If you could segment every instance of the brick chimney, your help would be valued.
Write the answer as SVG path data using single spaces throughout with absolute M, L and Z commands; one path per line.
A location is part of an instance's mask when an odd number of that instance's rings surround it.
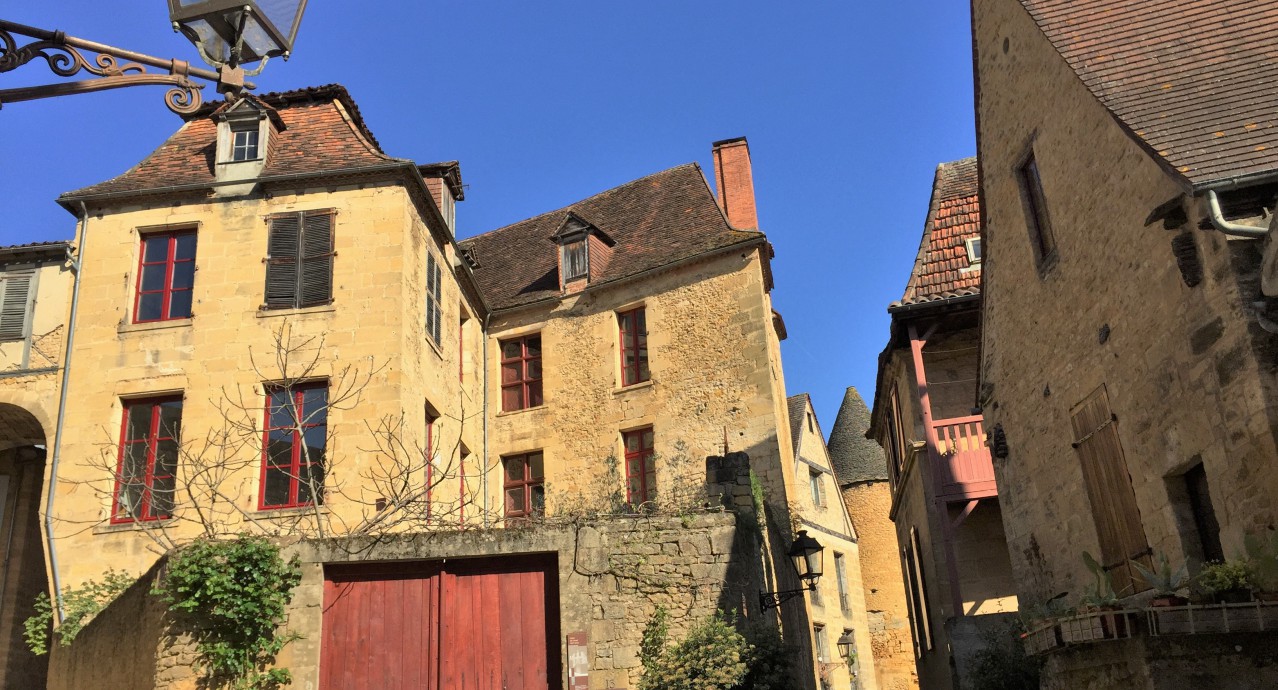
M 712 150 L 717 199 L 731 226 L 741 229 L 758 229 L 758 224 L 753 185 L 750 155 L 747 141 L 745 136 L 714 142 Z

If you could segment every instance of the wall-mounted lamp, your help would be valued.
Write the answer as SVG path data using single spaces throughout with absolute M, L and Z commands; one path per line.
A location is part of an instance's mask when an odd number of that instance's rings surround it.
M 799 589 L 760 593 L 760 608 L 764 611 L 779 607 L 780 604 L 809 590 L 815 590 L 816 584 L 823 572 L 823 548 L 819 542 L 807 534 L 805 530 L 800 530 L 787 553 L 792 562 L 796 572 L 805 586 Z

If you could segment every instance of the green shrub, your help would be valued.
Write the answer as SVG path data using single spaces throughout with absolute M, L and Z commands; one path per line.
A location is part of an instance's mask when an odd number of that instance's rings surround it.
M 1252 589 L 1252 575 L 1248 564 L 1243 561 L 1207 563 L 1200 571 L 1195 581 L 1198 587 L 1209 596 L 1213 596 L 1224 592 Z
M 89 580 L 78 588 L 63 590 L 62 601 L 64 617 L 57 628 L 53 629 L 53 605 L 45 592 L 38 594 L 34 603 L 35 614 L 24 621 L 24 638 L 29 648 L 34 654 L 42 655 L 48 652 L 50 629 L 56 634 L 61 645 L 68 646 L 88 622 L 109 603 L 135 582 L 136 578 L 125 573 L 109 569 L 103 575 L 103 581 Z
M 982 632 L 983 647 L 972 656 L 970 677 L 974 690 L 1038 690 L 1041 661 L 1026 654 L 1019 637 L 1022 630 L 1020 625 L 1013 625 L 1006 628 L 986 630 Z
M 296 637 L 290 634 L 278 634 L 277 629 L 292 598 L 292 590 L 302 580 L 298 561 L 283 562 L 278 546 L 260 537 L 241 536 L 231 541 L 198 541 L 173 553 L 157 591 L 170 605 L 170 610 L 185 614 L 200 655 L 202 670 L 215 687 L 228 687 L 237 690 L 275 690 L 291 683 L 291 672 L 282 668 L 268 668 L 285 645 Z
M 736 629 L 734 618 L 721 612 L 696 623 L 681 641 L 671 644 L 668 640 L 668 613 L 659 607 L 645 628 L 640 649 L 640 658 L 644 671 L 638 690 L 787 690 L 793 686 L 792 650 L 784 645 L 776 624 L 760 621 L 748 626 L 744 634 Z

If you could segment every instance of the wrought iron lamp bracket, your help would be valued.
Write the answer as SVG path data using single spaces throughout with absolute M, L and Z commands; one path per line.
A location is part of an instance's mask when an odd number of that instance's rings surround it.
M 791 590 L 785 590 L 773 592 L 760 592 L 760 611 L 766 611 L 775 608 L 779 608 L 782 603 L 799 596 L 810 589 L 815 589 L 813 588 L 803 588 Z
M 243 70 L 234 70 L 217 72 L 191 67 L 186 61 L 160 58 L 68 36 L 62 31 L 49 31 L 0 20 L 0 73 L 12 71 L 38 58 L 43 59 L 55 75 L 69 77 L 85 72 L 98 78 L 77 81 L 0 90 L 0 104 L 143 85 L 167 85 L 171 87 L 163 97 L 168 108 L 178 114 L 193 114 L 202 104 L 201 90 L 205 85 L 193 81 L 192 76 L 216 84 L 220 92 L 235 94 L 255 86 L 243 80 Z M 36 40 L 20 47 L 15 35 Z M 168 72 L 147 72 L 148 67 Z M 84 50 L 97 55 L 86 57 Z

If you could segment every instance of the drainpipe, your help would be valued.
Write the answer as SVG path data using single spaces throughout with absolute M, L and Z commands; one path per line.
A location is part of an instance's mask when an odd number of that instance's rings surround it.
M 53 526 L 57 479 L 71 368 L 71 356 L 73 348 L 76 320 L 81 283 L 81 271 L 87 238 L 87 209 L 81 200 L 80 241 L 75 256 L 68 255 L 71 269 L 75 272 L 72 299 L 62 366 L 62 376 L 52 458 L 50 462 L 50 474 L 45 513 L 45 527 L 52 583 L 59 624 L 65 616 Z
M 490 457 L 488 435 L 488 361 L 487 338 L 492 310 L 486 310 L 481 337 L 482 361 L 483 373 L 481 377 L 482 393 L 481 391 L 483 460 L 484 470 L 482 479 L 484 528 L 489 527 L 489 501 L 488 476 L 491 469 L 488 465 Z
M 1253 239 L 1264 239 L 1268 234 L 1268 229 L 1228 222 L 1223 216 L 1216 191 L 1210 188 L 1204 193 L 1208 204 L 1209 216 L 1214 227 L 1221 232 L 1228 235 Z

